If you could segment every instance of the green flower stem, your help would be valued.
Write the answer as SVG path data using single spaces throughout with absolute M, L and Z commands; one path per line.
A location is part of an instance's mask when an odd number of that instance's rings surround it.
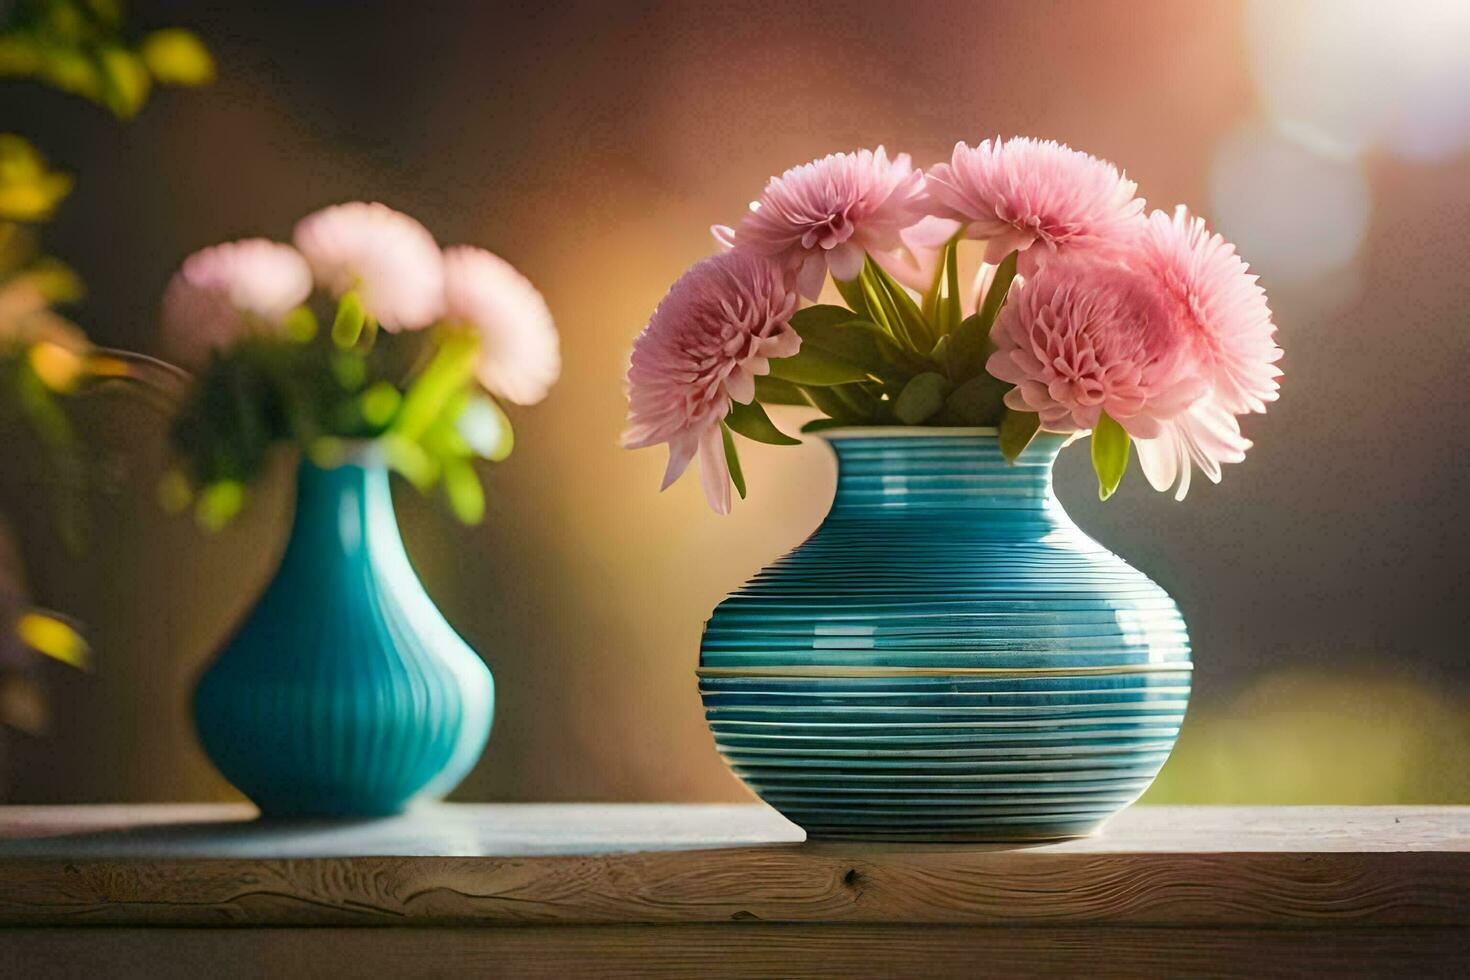
M 458 331 L 444 334 L 442 343 L 423 371 L 409 386 L 400 411 L 392 427 L 395 434 L 414 441 L 422 437 L 449 403 L 471 379 L 479 347 L 478 338 L 471 332 Z

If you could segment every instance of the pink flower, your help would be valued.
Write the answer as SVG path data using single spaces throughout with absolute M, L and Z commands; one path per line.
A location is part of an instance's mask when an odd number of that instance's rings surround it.
M 750 213 L 733 233 L 733 244 L 771 258 L 795 274 L 800 293 L 815 300 L 829 268 L 834 278 L 845 281 L 858 277 L 866 253 L 886 255 L 905 248 L 900 232 L 922 219 L 922 173 L 913 168 L 908 154 L 900 154 L 890 162 L 882 145 L 878 149 L 835 154 L 789 170 L 771 179 Z M 716 238 L 724 238 L 726 229 L 715 228 Z
M 543 399 L 560 374 L 559 339 L 544 298 L 528 280 L 503 259 L 483 249 L 457 245 L 444 250 L 445 316 L 471 324 L 481 335 L 481 349 L 476 374 L 484 388 L 519 405 L 533 404 Z
M 1010 408 L 1039 413 L 1043 428 L 1063 432 L 1094 428 L 1103 410 L 1135 438 L 1146 439 L 1158 436 L 1164 422 L 1188 407 L 1206 388 L 1183 335 L 1177 330 L 1166 295 L 1155 278 L 1093 256 L 1057 259 L 1011 290 L 991 332 L 996 349 L 985 366 L 992 376 L 1016 385 L 1004 398 Z
M 308 261 L 319 284 L 338 297 L 355 288 L 367 311 L 389 332 L 427 327 L 442 313 L 443 273 L 441 253 L 431 234 L 417 220 L 378 203 L 352 202 L 325 208 L 303 218 L 295 227 L 294 243 Z
M 1136 265 L 1159 280 L 1169 300 L 1171 315 L 1209 387 L 1208 395 L 1166 426 L 1160 436 L 1138 446 L 1140 462 L 1151 484 L 1162 491 L 1179 481 L 1176 497 L 1181 500 L 1187 493 L 1192 464 L 1218 483 L 1221 463 L 1240 461 L 1251 443 L 1241 435 L 1236 415 L 1262 411 L 1278 397 L 1280 372 L 1276 365 L 1282 355 L 1264 292 L 1230 243 L 1208 232 L 1202 219 L 1192 218 L 1182 206 L 1171 216 L 1157 210 L 1150 215 L 1137 242 Z
M 312 290 L 312 275 L 304 258 L 290 246 L 258 238 L 214 245 L 188 256 L 165 290 L 162 308 L 162 325 L 166 342 L 182 360 L 200 364 L 212 349 L 229 345 L 253 330 L 277 329 L 288 313 L 306 301 Z
M 714 511 L 728 514 L 731 504 L 731 484 L 722 442 L 721 423 L 733 401 L 748 405 L 755 395 L 755 376 L 769 374 L 769 359 L 792 356 L 800 349 L 800 338 L 788 324 L 798 302 L 780 266 L 747 251 L 738 250 L 709 257 L 690 268 L 671 288 L 634 344 L 628 376 L 629 422 L 621 443 L 630 449 L 668 442 L 671 453 L 662 488 L 672 485 L 698 453 L 704 494 Z
M 1051 255 L 1080 251 L 1109 252 L 1128 242 L 1136 232 L 1144 202 L 1135 197 L 1136 186 L 1110 164 L 1056 142 L 1017 137 L 1005 141 L 987 140 L 972 148 L 962 141 L 954 147 L 951 163 L 932 166 L 924 177 L 929 214 L 966 223 L 966 237 L 988 241 L 985 262 L 997 263 L 1012 251 L 1021 250 L 1019 270 L 1029 276 Z

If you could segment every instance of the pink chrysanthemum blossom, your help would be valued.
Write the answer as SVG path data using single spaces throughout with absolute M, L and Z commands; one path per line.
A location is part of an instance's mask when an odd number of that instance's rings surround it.
M 628 374 L 629 422 L 621 443 L 631 449 L 668 442 L 670 455 L 662 489 L 672 485 L 698 453 L 704 493 L 712 509 L 727 514 L 731 506 L 731 481 L 724 453 L 720 423 L 734 401 L 748 405 L 755 396 L 755 377 L 769 373 L 769 359 L 793 356 L 800 348 L 800 338 L 788 323 L 799 301 L 780 266 L 752 252 L 738 250 L 709 257 L 690 268 L 671 288 L 634 344 Z
M 351 202 L 325 208 L 303 218 L 295 227 L 294 242 L 309 263 L 318 283 L 337 297 L 356 289 L 367 312 L 385 329 L 391 332 L 427 327 L 441 314 L 443 299 L 443 270 L 441 253 L 431 234 L 417 220 L 378 203 Z
M 561 367 L 558 336 L 547 304 L 535 287 L 506 261 L 484 249 L 467 246 L 453 246 L 444 250 L 445 317 L 470 324 L 481 336 L 481 348 L 476 370 L 477 378 L 487 390 L 517 404 L 528 405 L 541 401 L 559 376 Z
M 966 237 L 987 240 L 986 262 L 997 263 L 1012 251 L 1020 250 L 1019 269 L 1024 276 L 1032 273 L 1052 255 L 1084 251 L 1103 253 L 1117 250 L 1136 234 L 1145 202 L 1135 197 L 1136 185 L 1109 163 L 1056 142 L 1017 137 L 1004 141 L 987 139 L 974 148 L 961 141 L 954 148 L 951 163 L 932 166 L 925 175 L 925 192 L 929 213 L 966 224 Z
M 1241 435 L 1236 415 L 1263 411 L 1278 397 L 1280 372 L 1276 364 L 1282 356 L 1264 291 L 1231 244 L 1208 232 L 1204 222 L 1180 206 L 1172 216 L 1157 210 L 1150 215 L 1137 242 L 1133 264 L 1157 278 L 1170 300 L 1171 314 L 1209 386 L 1209 394 L 1166 426 L 1158 438 L 1138 445 L 1140 464 L 1155 489 L 1166 490 L 1178 482 L 1177 499 L 1183 499 L 1188 490 L 1192 466 L 1197 466 L 1212 482 L 1220 481 L 1220 463 L 1239 462 L 1252 443 Z
M 227 346 L 254 330 L 270 331 L 278 328 L 288 313 L 306 301 L 312 290 L 312 274 L 304 258 L 290 246 L 258 238 L 215 245 L 190 255 L 169 282 L 162 301 L 162 326 L 165 342 L 179 359 L 195 364 L 203 362 L 211 349 Z
M 800 294 L 815 300 L 829 269 L 836 279 L 847 281 L 858 277 L 866 253 L 888 258 L 906 247 L 900 233 L 923 218 L 923 172 L 914 169 L 907 153 L 890 160 L 882 146 L 874 150 L 839 153 L 788 170 L 771 180 L 733 234 L 734 244 L 771 258 L 795 275 Z M 716 238 L 725 238 L 726 230 L 716 226 Z
M 993 352 L 985 366 L 992 376 L 1016 385 L 1004 398 L 1012 409 L 1039 413 L 1043 429 L 1065 432 L 1095 428 L 1103 410 L 1136 439 L 1158 437 L 1164 422 L 1187 408 L 1206 388 L 1184 340 L 1172 319 L 1167 297 L 1154 277 L 1093 256 L 1056 259 L 1012 290 L 992 329 Z

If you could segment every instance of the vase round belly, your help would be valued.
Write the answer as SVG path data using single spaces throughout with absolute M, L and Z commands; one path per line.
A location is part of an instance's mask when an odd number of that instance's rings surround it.
M 483 750 L 492 721 L 493 683 L 487 667 L 453 630 L 429 598 L 408 560 L 395 518 L 386 470 L 366 445 L 342 465 L 326 468 L 303 461 L 298 470 L 294 522 L 280 567 L 252 611 L 198 681 L 194 699 L 195 723 L 205 750 L 218 769 L 266 815 L 375 816 L 399 812 L 413 799 L 446 794 L 467 774 Z
M 1070 519 L 1052 490 L 1052 464 L 1067 437 L 1041 433 L 1014 464 L 1006 463 L 993 429 L 840 429 L 823 434 L 839 460 L 837 492 L 829 516 L 803 544 L 762 571 L 715 609 L 704 631 L 699 672 L 701 694 L 717 747 L 731 768 L 761 797 L 815 837 L 973 841 L 1038 840 L 1087 835 L 1145 791 L 1173 747 L 1190 692 L 1190 649 L 1184 622 L 1167 592 L 1083 533 Z

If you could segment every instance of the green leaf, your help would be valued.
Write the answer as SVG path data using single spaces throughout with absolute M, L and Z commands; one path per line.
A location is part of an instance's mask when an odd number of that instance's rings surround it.
M 797 310 L 791 317 L 789 323 L 798 334 L 804 335 L 805 330 L 814 326 L 835 326 L 863 319 L 860 315 L 844 307 L 830 304 L 817 304 Z
M 832 418 L 842 420 L 844 424 L 864 423 L 872 421 L 877 413 L 880 404 L 877 396 L 866 384 L 848 384 L 836 386 L 807 388 L 806 394 L 811 404 Z
M 757 402 L 744 405 L 733 401 L 730 410 L 724 421 L 728 429 L 755 441 L 773 445 L 798 445 L 801 441 L 785 434 L 772 423 L 763 407 Z
M 444 407 L 471 379 L 478 350 L 478 339 L 465 331 L 444 334 L 438 350 L 420 375 L 409 385 L 400 410 L 393 424 L 394 431 L 411 440 L 417 440 L 439 416 Z
M 1018 252 L 1014 251 L 1005 257 L 997 268 L 978 312 L 987 335 L 1007 297 L 1017 271 Z
M 1103 411 L 1091 435 L 1091 455 L 1093 466 L 1099 482 L 1099 499 L 1105 501 L 1110 498 L 1117 488 L 1127 468 L 1130 457 L 1131 441 L 1127 431 Z
M 402 395 L 395 386 L 386 380 L 380 380 L 368 387 L 360 397 L 361 412 L 365 421 L 374 428 L 382 428 L 390 422 L 402 401 Z
M 123 47 L 109 46 L 101 49 L 95 55 L 103 85 L 103 99 L 108 108 L 120 119 L 129 119 L 136 115 L 147 100 L 151 86 L 151 77 L 142 60 L 131 51 Z
M 962 319 L 961 303 L 957 263 L 957 246 L 959 235 L 957 234 L 946 244 L 936 271 L 934 283 L 925 297 L 922 312 L 932 323 L 941 341 L 957 327 Z
M 210 531 L 219 531 L 235 517 L 243 507 L 245 496 L 245 489 L 242 483 L 236 480 L 221 480 L 206 486 L 198 496 L 195 513 L 196 519 L 203 528 Z
M 997 424 L 1004 410 L 1003 398 L 1008 386 L 1004 383 L 983 372 L 957 386 L 946 399 L 939 418 L 943 424 L 965 426 L 993 426 Z
M 351 348 L 356 344 L 362 333 L 366 318 L 366 311 L 356 290 L 349 290 L 340 298 L 332 328 L 332 340 L 340 348 Z
M 192 32 L 178 27 L 151 32 L 143 38 L 140 48 L 142 60 L 155 79 L 163 84 L 185 86 L 198 86 L 214 81 L 215 69 L 213 59 L 201 40 Z
M 468 525 L 481 523 L 485 510 L 484 491 L 473 465 L 465 458 L 444 460 L 443 465 L 443 477 L 446 496 L 452 511 L 461 522 Z
M 936 372 L 926 372 L 911 379 L 905 386 L 894 403 L 894 412 L 900 421 L 909 425 L 918 425 L 928 420 L 942 408 L 953 386 L 947 378 Z
M 1018 412 L 1012 409 L 1007 409 L 1001 418 L 999 429 L 999 440 L 1001 451 L 1008 462 L 1013 464 L 1030 444 L 1039 430 L 1039 414 L 1032 412 Z
M 859 279 L 869 308 L 874 315 L 874 321 L 912 350 L 918 352 L 927 352 L 933 348 L 938 336 L 908 292 L 868 256 Z
M 989 335 L 989 329 L 984 323 L 982 316 L 977 313 L 965 318 L 949 337 L 949 343 L 943 353 L 947 372 L 954 381 L 961 382 L 984 373 L 986 361 L 994 348 Z
M 801 431 L 805 433 L 813 433 L 826 430 L 848 427 L 854 423 L 842 419 L 832 418 L 823 418 L 809 421 L 802 426 Z
M 72 625 L 52 615 L 34 610 L 30 610 L 21 614 L 15 621 L 13 626 L 16 637 L 30 649 L 75 668 L 86 669 L 91 665 L 91 651 L 85 640 Z
M 421 493 L 431 488 L 440 475 L 440 465 L 416 441 L 390 432 L 380 442 L 387 465 L 406 479 Z
M 792 357 L 774 359 L 770 361 L 770 376 L 804 386 L 830 386 L 868 380 L 869 372 L 864 368 L 814 346 L 810 349 L 804 348 Z
M 900 349 L 888 334 L 874 324 L 856 319 L 850 319 L 841 323 L 808 323 L 796 330 L 802 341 L 802 350 L 817 349 L 865 369 L 868 374 L 881 377 L 890 373 L 894 367 L 912 358 Z
M 756 400 L 767 405 L 811 406 L 811 404 L 800 387 L 790 382 L 767 375 L 755 377 Z
M 298 344 L 307 344 L 315 338 L 319 329 L 318 321 L 314 312 L 306 304 L 295 308 L 288 313 L 282 323 L 283 331 L 287 338 Z
M 729 427 L 722 420 L 721 431 L 724 451 L 728 468 L 732 482 L 740 498 L 745 500 L 747 492 L 745 480 L 738 456 L 738 452 Z
M 857 317 L 875 322 L 875 318 L 868 306 L 865 294 L 860 279 L 845 281 L 833 279 L 834 284 L 838 292 Z

